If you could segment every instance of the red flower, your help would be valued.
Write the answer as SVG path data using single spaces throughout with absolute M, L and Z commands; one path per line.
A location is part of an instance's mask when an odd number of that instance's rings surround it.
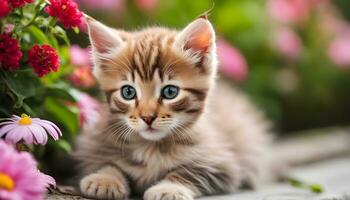
M 78 6 L 73 0 L 50 0 L 50 4 L 49 6 L 45 8 L 45 12 L 49 14 L 50 16 L 57 17 L 60 22 L 67 28 L 75 27 L 79 26 L 82 22 L 82 17 L 83 15 L 81 11 L 79 11 Z
M 8 0 L 0 0 L 0 19 L 8 14 L 10 11 L 11 10 L 9 5 Z
M 24 6 L 26 3 L 31 3 L 35 0 L 9 0 L 9 2 L 13 8 L 16 8 Z
M 15 70 L 19 68 L 19 61 L 23 55 L 21 51 L 20 50 L 20 46 L 17 40 L 6 34 L 0 34 L 0 66 L 5 69 Z
M 38 46 L 40 45 L 34 45 L 29 51 L 28 55 L 29 65 L 34 68 L 34 72 L 40 77 L 44 76 L 52 71 L 57 72 L 58 69 L 60 65 L 60 61 L 57 53 L 55 49 L 49 45 L 45 45 Z

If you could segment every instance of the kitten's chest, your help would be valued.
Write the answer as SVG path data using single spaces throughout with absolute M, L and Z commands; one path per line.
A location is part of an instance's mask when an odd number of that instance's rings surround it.
M 148 187 L 166 176 L 167 173 L 173 170 L 177 167 L 184 164 L 190 162 L 191 158 L 191 149 L 187 147 L 170 147 L 151 146 L 144 145 L 146 146 L 139 147 L 129 152 L 127 156 L 125 156 L 117 163 L 120 167 L 128 176 L 132 185 L 137 192 L 141 192 Z

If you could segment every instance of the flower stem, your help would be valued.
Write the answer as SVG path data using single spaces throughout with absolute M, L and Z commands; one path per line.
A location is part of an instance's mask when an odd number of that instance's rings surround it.
M 34 16 L 27 24 L 23 26 L 22 30 L 26 29 L 27 28 L 33 24 L 39 15 L 40 11 L 42 10 L 40 9 L 39 9 L 42 3 L 45 3 L 45 0 L 40 0 L 42 1 L 39 1 L 35 8 L 36 13 L 35 14 Z M 44 5 L 43 8 L 45 7 Z M 23 14 L 22 15 L 23 17 Z

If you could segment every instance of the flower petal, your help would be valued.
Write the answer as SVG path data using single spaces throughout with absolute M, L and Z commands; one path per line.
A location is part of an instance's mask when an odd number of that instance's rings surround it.
M 27 130 L 27 132 L 23 137 L 24 140 L 26 144 L 33 144 L 34 140 L 33 136 L 31 132 L 28 127 L 24 127 L 26 126 L 22 127 L 22 128 Z
M 22 130 L 20 126 L 16 126 L 16 127 L 10 130 L 7 134 L 5 138 L 5 140 L 15 144 L 16 143 L 20 141 L 27 132 L 26 131 L 22 131 Z
M 13 129 L 19 125 L 15 124 L 8 123 L 8 124 L 3 125 L 0 129 L 0 137 L 1 137 L 7 133 L 9 131 Z
M 50 125 L 58 132 L 59 136 L 62 136 L 62 133 L 58 126 L 53 123 L 53 122 L 46 120 L 40 120 L 41 122 L 48 123 Z
M 36 141 L 36 143 L 40 144 L 45 145 L 47 141 L 47 136 L 45 130 L 40 126 L 34 123 L 28 126 L 28 127 L 31 131 L 31 132 L 33 135 Z
M 56 182 L 54 178 L 39 171 L 38 172 L 41 178 L 45 184 L 48 189 L 50 186 L 51 186 L 55 188 L 56 188 Z
M 59 132 L 50 124 L 44 121 L 47 121 L 45 120 L 39 120 L 41 121 L 36 121 L 35 123 L 43 127 L 47 132 L 48 133 L 52 136 L 54 140 L 58 140 L 59 138 Z

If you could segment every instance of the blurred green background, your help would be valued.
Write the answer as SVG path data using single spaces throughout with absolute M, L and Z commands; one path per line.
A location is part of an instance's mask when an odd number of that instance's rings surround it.
M 329 126 L 349 125 L 350 119 L 350 26 L 349 21 L 350 17 L 350 1 L 346 0 L 224 0 L 217 1 L 207 0 L 176 1 L 168 0 L 77 0 L 81 10 L 108 25 L 120 29 L 133 30 L 152 25 L 157 25 L 176 28 L 181 28 L 201 14 L 211 9 L 209 18 L 212 22 L 217 32 L 219 57 L 221 61 L 221 73 L 223 77 L 247 92 L 254 102 L 265 111 L 266 115 L 273 120 L 277 131 L 283 133 L 305 129 Z M 88 44 L 87 36 L 82 32 L 77 35 L 73 33 L 68 34 L 73 42 L 85 48 Z

